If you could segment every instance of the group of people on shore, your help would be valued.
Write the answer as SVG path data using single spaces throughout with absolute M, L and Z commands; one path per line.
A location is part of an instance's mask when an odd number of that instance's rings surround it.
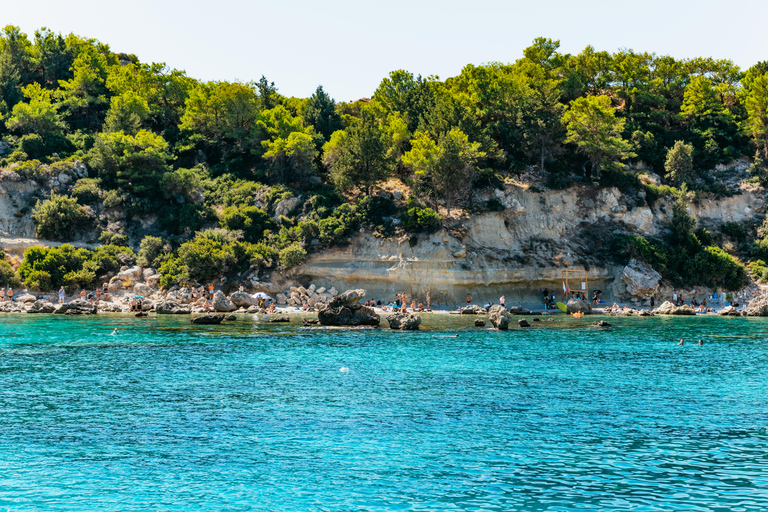
M 383 311 L 388 311 L 404 313 L 413 312 L 422 312 L 431 311 L 431 294 L 428 290 L 425 298 L 426 304 L 426 308 L 423 302 L 412 299 L 409 307 L 408 301 L 405 292 L 397 293 L 394 301 L 382 306 L 381 301 L 376 301 L 372 299 L 365 304 L 371 307 L 381 307 Z
M 13 302 L 13 297 L 14 293 L 12 288 L 8 287 L 6 291 L 6 288 L 0 288 L 0 302 L 6 302 L 6 300 L 10 302 Z

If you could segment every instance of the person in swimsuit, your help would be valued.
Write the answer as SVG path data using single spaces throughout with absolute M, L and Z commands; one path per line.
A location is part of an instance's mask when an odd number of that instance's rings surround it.
M 466 301 L 466 305 L 467 307 L 471 304 L 472 298 L 470 294 L 468 293 L 467 292 Z

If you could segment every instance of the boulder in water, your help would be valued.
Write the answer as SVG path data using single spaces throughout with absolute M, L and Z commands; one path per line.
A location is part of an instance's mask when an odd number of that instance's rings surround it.
M 27 313 L 47 313 L 49 314 L 55 312 L 56 306 L 51 303 L 37 300 L 27 306 Z
M 478 318 L 474 320 L 474 326 L 477 327 L 484 327 L 486 324 L 484 320 Z
M 751 302 L 745 311 L 745 316 L 757 316 L 761 317 L 768 316 L 768 296 L 763 296 Z
M 508 311 L 503 306 L 499 305 L 493 305 L 489 310 L 489 320 L 493 325 L 496 329 L 503 330 L 507 330 L 510 322 L 512 318 Z
M 571 299 L 566 302 L 567 313 L 571 313 L 592 314 L 592 309 L 591 304 L 588 300 L 576 299 Z
M 727 306 L 718 312 L 719 317 L 720 316 L 741 316 L 741 312 L 738 311 L 735 307 L 731 306 Z
M 530 327 L 530 323 L 525 319 L 522 319 L 518 320 L 518 325 L 519 327 L 524 328 Z
M 196 324 L 212 325 L 213 324 L 220 324 L 226 317 L 222 314 L 217 314 L 215 315 L 206 315 L 194 318 L 191 319 L 191 323 Z
M 670 301 L 666 301 L 660 306 L 654 310 L 654 314 L 659 315 L 695 315 L 696 311 L 690 306 L 686 305 L 681 306 L 677 306 Z
M 380 322 L 380 318 L 371 307 L 364 306 L 359 303 L 360 299 L 365 296 L 365 290 L 361 289 L 355 290 L 348 290 L 341 294 L 332 298 L 325 304 L 319 305 L 318 318 L 321 325 L 338 326 L 378 326 Z
M 214 293 L 213 300 L 213 307 L 215 311 L 220 312 L 230 312 L 236 310 L 238 307 L 219 290 Z
M 187 306 L 181 305 L 177 303 L 169 301 L 157 303 L 155 307 L 156 314 L 190 314 L 190 308 Z
M 421 318 L 420 316 L 407 313 L 395 313 L 387 317 L 387 320 L 391 329 L 396 330 L 419 330 L 419 326 L 421 322 Z

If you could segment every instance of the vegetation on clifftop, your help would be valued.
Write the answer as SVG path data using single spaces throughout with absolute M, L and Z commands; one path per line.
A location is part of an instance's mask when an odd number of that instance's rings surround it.
M 40 29 L 31 38 L 10 24 L 0 34 L 0 135 L 5 147 L 0 164 L 7 172 L 51 186 L 40 190 L 33 210 L 40 237 L 68 240 L 88 232 L 104 242 L 110 255 L 54 249 L 44 257 L 30 251 L 19 273 L 26 284 L 42 289 L 78 283 L 90 284 L 118 259 L 136 256 L 125 244 L 138 249 L 140 263 L 159 267 L 164 285 L 207 279 L 233 272 L 296 266 L 310 252 L 345 241 L 360 227 L 386 237 L 398 231 L 429 232 L 442 225 L 441 208 L 454 207 L 476 212 L 484 206 L 472 203 L 471 188 L 491 187 L 528 169 L 537 169 L 550 188 L 568 186 L 575 181 L 636 192 L 651 207 L 659 197 L 681 194 L 724 193 L 721 181 L 707 170 L 740 157 L 750 158 L 755 182 L 768 180 L 768 63 L 760 62 L 743 72 L 730 61 L 707 58 L 678 59 L 627 50 L 611 53 L 588 47 L 578 55 L 560 54 L 558 41 L 538 37 L 515 63 L 468 64 L 459 75 L 442 80 L 397 69 L 384 78 L 370 99 L 337 104 L 321 85 L 309 98 L 285 98 L 267 77 L 253 82 L 200 82 L 162 63 L 142 63 L 135 55 L 115 52 L 97 40 Z M 725 277 L 735 284 L 744 268 L 715 242 L 695 233 L 695 224 L 679 231 L 674 219 L 668 240 L 660 240 L 646 257 L 669 277 L 706 282 Z M 388 179 L 397 179 L 407 197 L 376 196 L 377 188 Z M 763 240 L 728 252 L 739 256 L 762 255 Z M 659 174 L 662 184 L 643 181 L 640 172 Z M 688 244 L 687 260 L 680 260 L 678 243 Z M 67 262 L 54 268 L 43 262 L 54 257 Z M 501 203 L 487 201 L 486 209 L 499 210 Z M 84 161 L 88 177 L 74 171 Z

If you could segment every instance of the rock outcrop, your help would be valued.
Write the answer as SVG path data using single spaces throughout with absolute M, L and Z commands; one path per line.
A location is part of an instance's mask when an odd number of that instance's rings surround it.
M 220 312 L 230 312 L 236 310 L 237 306 L 220 291 L 216 291 L 213 296 L 212 304 L 215 311 Z
M 727 306 L 721 310 L 717 313 L 720 316 L 741 316 L 741 312 L 738 311 L 735 307 L 731 306 Z M 758 315 L 751 315 L 754 316 L 760 316 Z
M 518 326 L 522 328 L 525 328 L 530 327 L 530 323 L 525 319 L 519 319 L 518 322 Z
M 192 312 L 188 306 L 179 304 L 175 302 L 167 301 L 156 304 L 155 309 L 156 314 L 189 314 Z
M 291 318 L 287 315 L 273 315 L 264 318 L 263 321 L 270 323 L 289 323 Z
M 21 303 L 31 303 L 36 301 L 37 299 L 35 296 L 28 293 L 25 293 L 15 298 L 15 301 Z
M 53 312 L 54 314 L 77 315 L 96 314 L 97 310 L 96 306 L 85 301 L 80 300 L 76 300 L 71 302 L 57 305 Z
M 573 313 L 592 314 L 592 309 L 591 304 L 588 300 L 574 299 L 570 299 L 566 304 L 567 313 Z
M 508 311 L 503 306 L 499 305 L 493 305 L 489 310 L 489 320 L 493 325 L 496 329 L 503 330 L 507 330 L 510 322 L 512 318 Z
M 229 300 L 237 307 L 241 307 L 258 306 L 258 299 L 247 293 L 238 291 L 238 292 L 233 293 L 229 296 Z
M 219 324 L 225 319 L 225 315 L 221 314 L 214 315 L 206 315 L 194 318 L 191 319 L 191 323 L 196 324 L 205 324 L 203 325 Z
M 37 300 L 27 305 L 27 313 L 44 313 L 48 314 L 52 313 L 56 310 L 56 306 L 51 303 Z
M 486 323 L 484 320 L 478 318 L 474 320 L 474 326 L 477 327 L 485 327 Z
M 477 305 L 471 305 L 460 309 L 463 316 L 465 314 L 470 315 L 487 314 L 487 310 Z
M 768 316 L 768 296 L 764 296 L 750 302 L 745 311 L 745 316 L 758 317 Z
M 669 301 L 665 301 L 663 304 L 654 310 L 654 314 L 659 315 L 695 315 L 696 311 L 692 307 L 687 305 L 677 306 Z
M 318 315 L 318 319 L 321 325 L 334 326 L 378 326 L 380 322 L 380 318 L 371 307 L 364 306 L 359 303 L 360 299 L 365 296 L 365 290 L 361 289 L 356 290 L 348 290 L 341 294 L 331 299 L 328 303 L 321 306 Z
M 415 315 L 408 313 L 396 313 L 386 317 L 389 324 L 390 329 L 397 330 L 418 330 L 421 323 L 421 318 L 419 315 Z
M 648 265 L 633 258 L 623 270 L 621 276 L 622 282 L 627 286 L 627 294 L 633 298 L 644 300 L 650 297 L 658 292 L 661 275 Z
M 600 321 L 593 322 L 591 325 L 595 327 L 610 327 L 613 325 L 612 324 L 604 320 L 600 320 Z

